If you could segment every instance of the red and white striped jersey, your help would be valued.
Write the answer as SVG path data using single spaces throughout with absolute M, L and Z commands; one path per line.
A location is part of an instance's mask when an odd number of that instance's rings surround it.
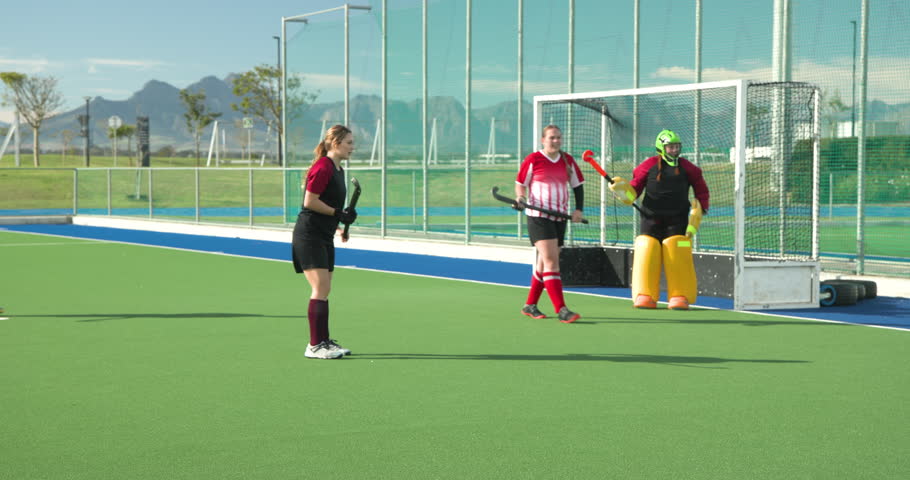
M 569 186 L 574 188 L 584 183 L 584 178 L 580 169 L 572 156 L 563 152 L 555 159 L 548 158 L 541 150 L 527 156 L 521 165 L 515 182 L 528 188 L 528 204 L 568 214 L 569 210 Z M 553 220 L 562 220 L 534 210 L 526 209 L 525 213 L 529 216 L 541 217 Z

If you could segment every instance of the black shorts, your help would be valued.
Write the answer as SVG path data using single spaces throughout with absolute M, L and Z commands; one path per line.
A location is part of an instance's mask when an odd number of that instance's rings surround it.
M 313 218 L 302 212 L 299 216 L 294 228 L 292 236 L 292 258 L 295 270 L 298 274 L 310 269 L 326 269 L 330 272 L 334 270 L 335 258 L 335 251 L 333 234 L 326 235 L 322 233 L 324 229 L 313 225 Z
M 640 225 L 641 227 L 641 234 L 652 236 L 661 242 L 665 239 L 675 235 L 685 235 L 688 224 L 688 212 L 675 216 L 656 216 L 652 218 L 642 217 Z
M 534 245 L 538 240 L 558 239 L 558 246 L 562 247 L 564 243 L 565 234 L 567 226 L 567 221 L 556 221 L 545 218 L 528 216 L 527 219 L 528 232 L 531 244 Z
M 320 239 L 315 239 L 303 237 L 294 237 L 292 244 L 292 255 L 294 267 L 297 273 L 303 273 L 303 271 L 311 269 L 326 269 L 331 272 L 334 270 L 335 260 L 335 248 L 333 242 L 326 242 Z

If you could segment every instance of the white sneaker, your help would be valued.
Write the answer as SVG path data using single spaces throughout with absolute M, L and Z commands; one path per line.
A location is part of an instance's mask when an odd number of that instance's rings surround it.
M 330 339 L 325 342 L 328 344 L 329 348 L 336 351 L 340 351 L 344 356 L 351 355 L 352 351 L 339 345 L 334 339 Z
M 321 359 L 333 359 L 342 358 L 344 354 L 330 346 L 326 340 L 316 345 L 307 345 L 305 352 L 305 357 Z

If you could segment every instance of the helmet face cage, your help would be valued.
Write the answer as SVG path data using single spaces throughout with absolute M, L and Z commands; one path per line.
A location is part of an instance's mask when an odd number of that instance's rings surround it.
M 662 157 L 675 159 L 677 157 L 669 157 L 666 153 L 664 147 L 666 144 L 677 143 L 681 144 L 681 140 L 677 133 L 670 130 L 662 130 L 657 136 L 655 143 L 656 150 Z

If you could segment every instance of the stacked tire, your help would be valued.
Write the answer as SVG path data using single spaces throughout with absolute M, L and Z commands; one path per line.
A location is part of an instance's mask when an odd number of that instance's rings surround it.
M 853 305 L 862 300 L 874 298 L 877 296 L 877 286 L 874 281 L 862 280 L 837 279 L 822 281 L 820 285 L 820 302 L 821 306 L 830 306 Z

